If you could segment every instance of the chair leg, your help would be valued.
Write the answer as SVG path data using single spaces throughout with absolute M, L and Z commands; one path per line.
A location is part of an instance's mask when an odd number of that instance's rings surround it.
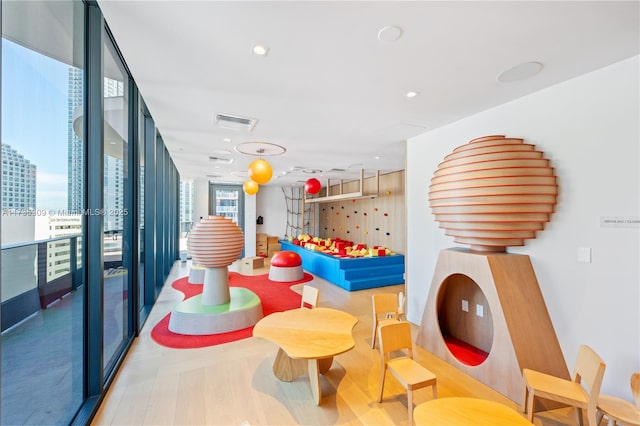
M 526 401 L 526 406 L 528 409 L 527 417 L 529 422 L 533 423 L 533 420 L 535 408 L 535 402 L 534 400 L 535 396 L 533 390 L 530 390 L 528 394 L 527 403 Z
M 378 321 L 374 320 L 373 327 L 372 335 L 371 348 L 375 348 L 376 339 L 377 331 L 377 322 Z
M 582 409 L 578 407 L 575 407 L 576 414 L 577 420 L 579 426 L 583 426 L 583 418 Z
M 413 426 L 413 392 L 410 388 L 408 389 L 407 390 L 407 396 L 408 416 L 408 424 L 409 426 Z
M 523 387 L 522 409 L 523 413 L 527 414 L 527 408 L 528 388 L 526 382 Z
M 380 384 L 379 389 L 378 402 L 382 402 L 384 383 L 385 379 L 386 367 L 386 363 L 383 363 L 383 365 L 381 369 Z
M 433 399 L 437 399 L 437 383 L 435 383 L 432 385 L 432 389 Z
M 599 425 L 599 419 L 597 419 L 597 410 L 595 407 L 592 411 L 587 408 L 587 424 L 591 426 L 591 425 L 595 425 L 595 426 Z

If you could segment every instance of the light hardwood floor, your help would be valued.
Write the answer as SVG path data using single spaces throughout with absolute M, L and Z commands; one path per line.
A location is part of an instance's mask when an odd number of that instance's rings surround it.
M 360 320 L 353 330 L 356 345 L 354 349 L 335 358 L 331 370 L 321 378 L 323 399 L 320 407 L 314 404 L 306 374 L 291 382 L 281 382 L 272 374 L 272 365 L 278 347 L 273 343 L 254 337 L 226 344 L 198 349 L 176 350 L 157 345 L 150 337 L 150 330 L 182 298 L 182 294 L 165 285 L 139 337 L 135 341 L 93 421 L 93 425 L 280 425 L 306 424 L 403 425 L 408 424 L 406 391 L 391 375 L 386 380 L 383 403 L 377 403 L 380 366 L 379 351 L 370 347 L 372 320 L 371 294 L 404 291 L 404 285 L 349 292 L 316 277 L 310 284 L 320 289 L 319 305 L 348 311 Z M 512 401 L 417 346 L 414 354 L 417 360 L 438 376 L 438 397 L 465 396 L 487 399 L 500 402 L 520 411 L 520 407 Z M 567 409 L 535 414 L 535 425 L 551 426 L 570 425 L 575 423 L 574 415 Z M 188 274 L 190 263 L 175 262 L 167 283 Z M 414 400 L 417 405 L 432 398 L 430 388 L 414 392 Z M 267 265 L 254 273 L 268 273 Z M 412 325 L 413 338 L 419 329 Z M 230 269 L 237 270 L 242 267 L 234 264 Z

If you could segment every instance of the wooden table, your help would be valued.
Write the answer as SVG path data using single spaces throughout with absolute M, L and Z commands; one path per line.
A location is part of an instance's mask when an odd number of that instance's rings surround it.
M 451 425 L 496 425 L 512 426 L 525 425 L 532 426 L 525 417 L 515 410 L 505 405 L 491 401 L 473 398 L 453 397 L 431 400 L 423 403 L 417 406 L 414 410 L 414 420 L 416 425 L 440 425 L 444 426 Z
M 600 395 L 598 402 L 597 407 L 601 414 L 598 418 L 603 414 L 608 417 L 608 425 L 612 426 L 618 423 L 631 426 L 640 426 L 640 410 L 636 409 L 632 403 L 616 397 L 605 395 Z
M 356 345 L 352 335 L 352 329 L 358 321 L 354 316 L 338 310 L 327 308 L 299 308 L 287 311 L 274 313 L 261 319 L 255 326 L 253 330 L 253 336 L 262 338 L 274 342 L 280 346 L 273 365 L 274 375 L 283 381 L 291 381 L 308 371 L 312 393 L 316 404 L 319 405 L 321 400 L 321 391 L 319 376 L 329 370 L 334 356 L 350 350 Z

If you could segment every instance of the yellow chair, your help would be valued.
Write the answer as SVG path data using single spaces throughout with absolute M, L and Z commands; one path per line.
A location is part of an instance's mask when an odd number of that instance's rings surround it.
M 319 291 L 317 288 L 307 285 L 303 285 L 302 297 L 301 302 L 301 307 L 305 307 L 305 304 L 309 305 L 311 308 L 315 308 L 317 306 L 319 298 Z
M 579 424 L 582 425 L 582 409 L 587 409 L 587 425 L 596 426 L 597 403 L 606 365 L 595 351 L 586 345 L 581 345 L 578 354 L 573 373 L 572 380 L 568 380 L 525 368 L 523 372 L 524 386 L 523 411 L 528 414 L 528 420 L 533 423 L 535 398 L 545 398 L 575 407 Z
M 634 373 L 631 377 L 630 383 L 635 405 L 628 401 L 615 397 L 607 395 L 601 395 L 598 400 L 597 409 L 598 409 L 597 418 L 598 425 L 605 415 L 608 419 L 608 426 L 614 426 L 620 423 L 629 426 L 640 426 L 640 373 Z
M 371 347 L 375 348 L 377 333 L 379 325 L 394 322 L 398 322 L 399 318 L 398 310 L 399 306 L 398 295 L 394 293 L 382 293 L 372 295 L 373 317 L 373 325 Z
M 428 386 L 432 386 L 433 398 L 437 398 L 437 378 L 433 373 L 413 359 L 413 348 L 410 325 L 407 321 L 396 321 L 391 323 L 381 324 L 378 330 L 380 343 L 381 363 L 381 372 L 378 402 L 382 402 L 383 393 L 386 371 L 388 370 L 407 390 L 408 425 L 413 425 L 413 391 Z M 395 351 L 406 351 L 406 356 L 392 356 Z

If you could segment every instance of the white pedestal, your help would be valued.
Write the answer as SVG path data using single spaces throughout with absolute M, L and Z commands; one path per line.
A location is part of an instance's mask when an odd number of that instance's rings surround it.
M 206 306 L 214 306 L 229 303 L 230 299 L 228 280 L 228 267 L 211 268 L 206 268 L 204 275 L 204 284 L 202 296 L 202 304 Z
M 304 274 L 302 266 L 282 267 L 271 265 L 268 277 L 271 281 L 286 282 L 291 282 L 300 280 L 304 278 Z
M 203 284 L 204 280 L 204 276 L 206 268 L 198 266 L 194 266 L 190 268 L 190 270 L 188 280 L 189 285 L 190 284 Z

